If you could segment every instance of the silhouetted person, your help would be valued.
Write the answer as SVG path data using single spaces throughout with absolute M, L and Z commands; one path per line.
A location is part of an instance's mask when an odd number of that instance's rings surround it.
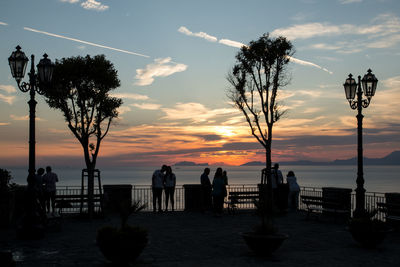
M 293 171 L 289 171 L 287 175 L 287 183 L 289 187 L 288 202 L 289 208 L 292 210 L 297 210 L 299 205 L 299 199 L 300 187 L 297 182 L 297 179 Z
M 168 211 L 168 202 L 170 199 L 172 211 L 174 211 L 174 196 L 176 181 L 176 177 L 174 173 L 172 172 L 172 168 L 169 166 L 167 166 L 165 177 L 165 202 L 165 211 Z
M 50 166 L 46 166 L 46 174 L 44 174 L 43 179 L 44 187 L 44 191 L 46 204 L 47 212 L 50 213 L 50 203 L 52 210 L 54 216 L 55 214 L 55 204 L 56 188 L 56 184 L 59 180 L 57 174 L 55 174 L 52 170 Z
M 165 180 L 164 173 L 168 167 L 164 164 L 160 170 L 155 170 L 152 176 L 152 182 L 153 202 L 153 211 L 156 212 L 156 204 L 158 204 L 158 211 L 162 213 L 162 193 L 164 185 Z
M 223 172 L 223 177 L 225 185 L 228 185 L 228 181 L 227 172 L 225 169 Z
M 214 211 L 217 215 L 221 215 L 223 212 L 223 208 L 224 198 L 226 195 L 226 188 L 225 181 L 224 181 L 222 168 L 217 168 L 213 181 L 212 186 L 213 192 L 212 190 L 213 201 Z
M 279 169 L 279 164 L 275 162 L 274 166 L 271 171 L 271 185 L 273 193 L 274 202 L 277 207 L 279 207 L 279 185 L 281 185 L 283 182 L 283 177 L 282 173 Z
M 39 207 L 41 211 L 45 213 L 46 212 L 45 201 L 44 188 L 43 179 L 43 175 L 45 171 L 42 167 L 37 170 L 37 174 L 35 176 L 35 183 L 34 188 L 35 190 L 37 203 L 39 203 Z
M 209 168 L 205 168 L 203 173 L 200 178 L 201 185 L 202 191 L 202 211 L 209 210 L 211 209 L 211 202 L 212 204 L 211 194 L 212 188 L 210 180 L 208 176 L 210 172 L 210 170 Z

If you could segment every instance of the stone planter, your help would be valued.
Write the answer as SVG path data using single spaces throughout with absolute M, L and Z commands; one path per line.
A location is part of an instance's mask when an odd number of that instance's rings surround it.
M 134 262 L 141 253 L 147 244 L 148 241 L 147 236 L 147 230 L 139 227 L 126 226 L 121 229 L 119 229 L 112 227 L 104 227 L 98 230 L 96 241 L 101 251 L 105 258 L 114 264 L 121 265 L 127 265 Z
M 271 254 L 279 248 L 282 244 L 288 237 L 288 235 L 284 234 L 260 234 L 253 232 L 247 232 L 241 234 L 246 243 L 251 250 L 258 256 L 267 256 Z
M 367 220 L 353 219 L 350 223 L 349 230 L 354 240 L 362 246 L 368 248 L 374 248 L 381 244 L 384 240 L 387 234 L 391 229 L 386 226 L 383 222 L 376 220 Z

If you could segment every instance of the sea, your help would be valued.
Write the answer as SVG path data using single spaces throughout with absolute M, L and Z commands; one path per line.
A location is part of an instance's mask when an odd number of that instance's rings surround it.
M 291 170 L 295 173 L 298 182 L 300 186 L 309 187 L 336 187 L 356 189 L 357 166 L 347 165 L 334 166 L 330 165 L 326 166 L 301 166 L 281 165 L 280 168 L 284 176 Z M 368 165 L 364 167 L 365 189 L 369 192 L 378 192 L 382 193 L 393 192 L 400 192 L 400 166 L 380 166 Z M 147 185 L 151 184 L 152 173 L 161 167 L 138 167 L 100 168 L 101 184 L 118 184 Z M 262 166 L 220 166 L 227 171 L 229 184 L 235 185 L 260 183 Z M 171 166 L 177 178 L 177 185 L 192 184 L 200 184 L 200 176 L 206 166 Z M 58 186 L 81 186 L 82 169 L 74 168 L 58 168 L 54 165 L 53 170 L 59 176 L 59 181 Z M 11 181 L 18 184 L 26 184 L 26 179 L 28 172 L 26 168 L 8 168 L 13 178 Z M 211 181 L 218 166 L 208 166 L 211 170 L 210 177 Z

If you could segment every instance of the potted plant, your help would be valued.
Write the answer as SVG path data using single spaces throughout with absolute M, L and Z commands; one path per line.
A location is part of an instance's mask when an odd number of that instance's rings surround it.
M 9 182 L 12 179 L 9 171 L 0 168 L 0 221 L 0 226 L 8 226 L 10 223 L 10 219 L 12 211 L 11 210 L 11 198 Z
M 387 233 L 391 230 L 387 226 L 385 222 L 377 219 L 373 219 L 376 213 L 376 210 L 372 211 L 367 211 L 360 216 L 354 217 L 350 219 L 349 230 L 354 240 L 364 247 L 369 248 L 374 248 L 383 242 Z
M 147 235 L 148 235 L 147 230 L 141 227 L 128 225 L 127 221 L 130 215 L 139 212 L 146 207 L 139 202 L 141 201 L 137 201 L 132 204 L 126 202 L 120 205 L 120 214 L 121 222 L 120 227 L 107 226 L 100 228 L 97 232 L 97 236 L 96 240 L 101 252 L 102 252 L 106 259 L 117 265 L 127 265 L 135 261 L 135 260 L 141 253 L 147 244 L 148 240 Z
M 281 233 L 279 233 L 277 227 L 275 227 L 273 223 L 272 210 L 272 203 L 266 198 L 265 194 L 260 194 L 259 200 L 255 200 L 254 203 L 256 207 L 256 214 L 261 218 L 261 223 L 255 226 L 252 232 L 246 232 L 241 234 L 248 246 L 256 255 L 261 256 L 268 256 L 280 247 L 284 241 L 288 238 L 288 235 Z

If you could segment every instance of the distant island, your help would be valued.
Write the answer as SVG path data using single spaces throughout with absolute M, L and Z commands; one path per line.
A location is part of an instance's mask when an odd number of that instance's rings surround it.
M 318 162 L 302 160 L 294 161 L 278 162 L 282 165 L 357 165 L 357 159 L 355 156 L 354 158 L 342 160 L 336 160 L 328 162 Z M 395 151 L 382 158 L 370 158 L 364 157 L 364 165 L 400 165 L 400 151 Z M 255 161 L 251 161 L 239 166 L 265 166 L 265 162 Z
M 197 163 L 189 161 L 180 161 L 182 162 L 178 162 L 173 165 L 176 166 L 209 166 L 209 164 L 207 163 Z

